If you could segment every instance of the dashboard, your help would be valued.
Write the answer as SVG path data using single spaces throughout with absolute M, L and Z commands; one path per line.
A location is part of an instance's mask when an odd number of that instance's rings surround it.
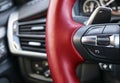
M 120 16 L 120 0 L 79 0 L 78 2 L 79 12 L 78 10 L 79 15 L 86 16 L 90 16 L 93 11 L 98 7 L 100 6 L 107 7 L 111 8 L 112 10 L 112 16 Z
M 23 2 L 19 2 L 20 0 L 15 0 L 15 2 L 19 1 L 17 2 L 20 4 L 15 3 L 18 5 L 22 5 L 18 10 L 18 11 L 13 12 L 9 17 L 8 26 L 7 38 L 8 37 L 9 48 L 12 54 L 19 56 L 19 60 L 20 68 L 21 71 L 23 76 L 28 80 L 33 82 L 34 83 L 52 83 L 53 81 L 50 75 L 50 71 L 48 67 L 48 64 L 46 56 L 47 56 L 46 51 L 46 44 L 45 40 L 46 34 L 45 35 L 46 25 L 46 15 L 48 7 L 49 1 L 50 0 L 32 0 L 29 2 L 26 1 L 30 1 L 28 0 L 23 0 Z M 112 9 L 112 17 L 118 17 L 114 19 L 120 19 L 120 1 L 118 0 L 76 0 L 76 3 L 73 9 L 75 11 L 72 13 L 76 15 L 74 16 L 81 16 L 81 18 L 79 17 L 75 17 L 73 18 L 78 20 L 76 21 L 82 22 L 81 23 L 86 21 L 94 10 L 99 6 L 101 6 L 108 7 Z M 25 5 L 21 4 L 25 2 L 27 2 Z M 26 11 L 28 12 L 25 12 Z

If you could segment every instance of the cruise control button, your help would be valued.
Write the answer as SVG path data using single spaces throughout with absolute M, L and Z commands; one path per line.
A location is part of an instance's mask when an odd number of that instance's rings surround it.
M 103 57 L 104 53 L 104 49 L 100 47 L 92 46 L 86 46 L 87 50 L 91 53 L 90 54 L 94 56 L 103 58 L 104 56 Z
M 50 70 L 49 69 L 45 71 L 44 74 L 45 77 L 49 77 L 50 75 Z

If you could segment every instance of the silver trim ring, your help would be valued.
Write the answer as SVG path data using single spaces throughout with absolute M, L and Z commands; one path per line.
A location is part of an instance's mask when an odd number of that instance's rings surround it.
M 17 28 L 16 24 L 18 24 L 16 22 L 18 21 L 18 17 L 19 15 L 17 11 L 13 13 L 12 13 L 9 18 L 8 23 L 7 37 L 8 39 L 9 48 L 11 52 L 12 53 L 18 55 L 28 56 L 35 57 L 46 58 L 47 56 L 47 54 L 45 53 L 41 53 L 28 51 L 22 50 L 20 44 L 18 36 L 16 35 L 14 30 L 18 30 L 15 28 Z

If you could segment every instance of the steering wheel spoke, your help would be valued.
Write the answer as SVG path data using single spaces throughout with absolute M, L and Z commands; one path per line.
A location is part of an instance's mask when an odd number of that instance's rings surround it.
M 78 28 L 79 28 L 84 25 L 82 24 L 76 23 L 72 18 L 72 8 L 75 1 L 76 0 L 51 0 L 48 12 L 47 23 L 46 38 L 47 46 L 47 50 L 48 60 L 51 72 L 54 82 L 55 83 L 78 83 L 80 82 L 77 77 L 76 72 L 76 68 L 79 63 L 84 61 L 83 57 L 79 55 L 79 54 L 76 50 L 73 44 L 73 38 L 74 34 Z

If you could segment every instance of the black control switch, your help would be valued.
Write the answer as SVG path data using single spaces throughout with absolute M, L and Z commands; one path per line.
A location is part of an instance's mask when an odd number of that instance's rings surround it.
M 97 45 L 102 46 L 106 46 L 110 45 L 110 40 L 109 36 L 103 36 L 105 35 L 101 36 L 97 36 Z

